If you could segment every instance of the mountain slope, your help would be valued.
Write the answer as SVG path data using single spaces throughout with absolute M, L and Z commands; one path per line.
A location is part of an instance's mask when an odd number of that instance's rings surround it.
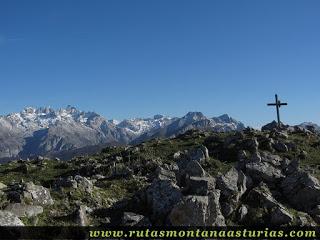
M 191 112 L 180 118 L 176 117 L 172 118 L 159 115 L 149 118 L 144 119 L 140 118 L 125 120 L 119 122 L 115 120 L 108 120 L 96 113 L 80 111 L 74 107 L 69 106 L 65 109 L 56 110 L 49 108 L 39 108 L 37 109 L 29 107 L 18 113 L 14 113 L 0 117 L 0 160 L 16 158 L 24 158 L 33 157 L 39 155 L 48 155 L 52 156 L 64 154 L 69 156 L 68 151 L 75 153 L 79 150 L 83 155 L 84 149 L 97 149 L 98 146 L 129 144 L 133 144 L 141 142 L 157 137 L 173 137 L 192 129 L 211 130 L 219 132 L 223 131 L 240 130 L 244 128 L 243 124 L 225 115 L 215 118 L 208 118 L 199 112 Z

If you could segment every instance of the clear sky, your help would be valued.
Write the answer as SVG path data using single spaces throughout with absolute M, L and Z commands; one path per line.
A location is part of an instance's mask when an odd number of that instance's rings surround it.
M 30 0 L 26 1 L 8 0 L 0 0 L 0 115 L 18 111 L 27 106 L 49 106 L 57 108 L 73 105 L 83 110 L 93 110 L 108 118 L 122 119 L 141 116 L 146 117 L 159 113 L 174 116 L 181 116 L 190 111 L 200 111 L 209 116 L 215 116 L 226 113 L 252 126 L 258 126 L 275 119 L 275 109 L 266 106 L 267 102 L 274 101 L 274 94 L 278 93 L 281 100 L 288 101 L 289 105 L 282 108 L 283 121 L 292 124 L 307 121 L 320 122 L 320 1 L 316 0 L 251 0 L 208 0 L 126 0 L 94 0 L 90 1 L 70 0 Z

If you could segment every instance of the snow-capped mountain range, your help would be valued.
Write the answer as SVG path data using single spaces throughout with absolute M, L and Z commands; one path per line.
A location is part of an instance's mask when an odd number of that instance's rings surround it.
M 28 107 L 18 113 L 13 113 L 6 116 L 0 116 L 0 159 L 3 160 L 7 159 L 32 157 L 38 155 L 48 155 L 52 156 L 64 154 L 69 151 L 75 151 L 82 148 L 85 153 L 91 146 L 95 149 L 99 146 L 122 144 L 133 144 L 142 142 L 155 137 L 173 137 L 190 129 L 200 129 L 218 131 L 242 130 L 245 126 L 240 122 L 235 120 L 227 115 L 223 115 L 219 117 L 208 118 L 199 112 L 190 112 L 181 118 L 177 117 L 167 117 L 160 115 L 156 115 L 152 118 L 145 119 L 141 118 L 120 121 L 114 120 L 108 120 L 96 113 L 80 111 L 74 107 L 68 106 L 68 108 L 56 110 L 48 107 L 44 108 L 36 108 Z

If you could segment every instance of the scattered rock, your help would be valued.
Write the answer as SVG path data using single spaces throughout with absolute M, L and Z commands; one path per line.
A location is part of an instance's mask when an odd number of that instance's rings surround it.
M 317 226 L 317 225 L 314 220 L 313 220 L 311 216 L 310 216 L 306 213 L 300 212 L 296 212 L 295 217 L 295 225 L 302 226 Z
M 145 216 L 130 212 L 124 212 L 122 219 L 122 225 L 125 226 L 151 226 L 151 224 L 150 220 L 146 217 Z
M 238 210 L 237 213 L 238 218 L 239 222 L 243 222 L 246 217 L 248 213 L 248 209 L 246 205 L 241 205 Z
M 0 226 L 24 226 L 23 222 L 15 215 L 12 213 L 8 211 L 6 211 L 0 210 Z
M 205 171 L 201 166 L 201 164 L 197 161 L 192 160 L 192 161 L 189 162 L 184 171 L 184 173 L 188 175 L 189 176 L 199 177 L 203 177 L 206 176 L 206 172 Z
M 225 226 L 225 220 L 221 213 L 219 205 L 219 190 L 215 190 L 208 196 L 187 196 L 182 199 L 172 210 L 168 218 L 170 223 L 174 226 Z
M 204 146 L 200 146 L 200 147 L 189 151 L 189 159 L 192 160 L 200 162 L 202 162 L 209 158 L 208 149 Z
M 0 182 L 0 190 L 6 189 L 8 187 L 6 185 Z
M 192 195 L 207 196 L 210 191 L 214 190 L 215 186 L 215 179 L 211 177 L 191 177 L 187 179 L 186 189 L 188 194 Z
M 86 192 L 91 193 L 92 193 L 93 189 L 93 183 L 85 177 L 79 176 L 81 175 L 76 175 L 74 178 L 74 179 L 77 183 L 78 188 L 83 188 Z
M 146 192 L 147 202 L 149 208 L 151 212 L 151 220 L 156 222 L 164 219 L 171 210 L 176 203 L 179 202 L 182 197 L 182 193 L 180 192 L 180 188 L 169 180 L 156 180 L 147 188 Z
M 78 207 L 75 213 L 76 220 L 75 218 L 76 223 L 80 226 L 88 226 L 89 224 L 89 220 L 87 216 L 87 207 L 83 205 L 82 205 L 78 206 Z
M 172 225 L 175 226 L 205 226 L 207 222 L 208 208 L 209 203 L 208 196 L 187 196 L 173 208 L 169 216 L 169 220 Z
M 46 187 L 36 185 L 31 182 L 24 184 L 24 190 L 23 195 L 27 197 L 31 197 L 31 199 L 34 205 L 39 205 L 43 206 L 48 205 L 53 205 L 53 200 L 51 197 L 49 189 L 45 188 Z
M 234 210 L 236 208 L 240 198 L 245 192 L 247 189 L 247 178 L 241 170 L 239 172 L 236 168 L 231 168 L 225 175 L 221 176 L 217 179 L 217 188 L 221 190 L 221 201 L 222 211 L 224 215 L 225 216 L 229 216 Z
M 169 170 L 167 170 L 159 166 L 159 168 L 158 166 L 155 172 L 156 178 L 160 179 L 161 180 L 169 180 L 173 182 L 176 182 L 176 177 L 174 172 Z
M 318 180 L 314 177 L 307 173 L 300 170 L 298 170 L 289 175 L 282 181 L 281 186 L 284 195 L 287 199 L 289 203 L 297 209 L 302 211 L 309 212 L 317 206 L 320 202 L 320 185 Z
M 268 187 L 265 183 L 261 182 L 260 185 L 252 189 L 247 196 L 246 199 L 247 202 L 251 204 L 249 205 L 255 207 L 260 207 L 268 209 L 272 209 L 276 208 L 280 206 L 282 207 L 274 198 L 271 192 Z
M 9 211 L 19 217 L 25 217 L 29 218 L 34 217 L 38 215 L 43 213 L 43 207 L 41 206 L 31 205 L 27 205 L 20 203 L 12 203 L 14 204 L 10 204 L 4 209 L 7 211 Z
M 279 129 L 285 129 L 289 126 L 287 126 L 282 123 L 281 122 L 279 127 L 278 124 L 276 121 L 272 121 L 272 122 L 263 126 L 261 130 L 264 131 L 279 131 Z
M 259 182 L 264 181 L 270 183 L 277 182 L 281 180 L 284 176 L 282 173 L 281 169 L 275 167 L 271 164 L 267 162 L 250 162 L 246 164 L 246 174 L 248 174 L 255 182 Z

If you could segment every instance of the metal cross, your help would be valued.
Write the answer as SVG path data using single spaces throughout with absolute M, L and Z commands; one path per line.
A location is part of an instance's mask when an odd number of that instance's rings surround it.
M 280 102 L 282 101 L 278 100 L 278 96 L 279 95 L 275 94 L 275 103 L 270 103 L 266 105 L 271 106 L 276 106 L 277 114 L 278 127 L 279 126 L 281 125 L 280 117 L 280 113 L 279 109 L 281 106 L 288 105 L 287 103 L 282 103 Z

